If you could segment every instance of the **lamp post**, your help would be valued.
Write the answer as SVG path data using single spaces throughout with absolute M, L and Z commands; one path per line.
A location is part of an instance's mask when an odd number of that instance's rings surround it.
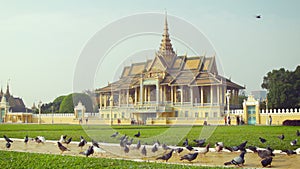
M 230 97 L 231 93 L 230 92 L 232 91 L 228 90 L 226 92 L 227 106 L 227 114 L 229 117 L 230 113 L 230 103 L 229 100 L 230 102 Z M 227 122 L 228 124 L 228 121 Z
M 38 124 L 41 124 L 41 110 L 42 102 L 40 100 L 38 105 L 39 111 L 39 115 Z

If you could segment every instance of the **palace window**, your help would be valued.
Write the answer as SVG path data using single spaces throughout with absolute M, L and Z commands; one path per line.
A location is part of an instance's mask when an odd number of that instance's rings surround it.
M 209 113 L 207 112 L 205 112 L 205 118 L 209 117 Z
M 199 117 L 199 113 L 197 112 L 195 112 L 195 116 L 196 118 Z
M 216 118 L 218 115 L 217 111 L 216 113 L 215 111 L 213 114 L 213 118 L 214 116 Z
M 185 117 L 188 117 L 188 113 L 190 112 L 186 111 L 185 112 Z

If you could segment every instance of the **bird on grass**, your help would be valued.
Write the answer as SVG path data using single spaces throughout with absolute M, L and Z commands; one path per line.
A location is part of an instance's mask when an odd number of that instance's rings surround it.
M 196 153 L 190 153 L 185 155 L 180 158 L 181 162 L 183 160 L 188 160 L 190 162 L 196 159 L 198 155 L 198 152 L 194 152 Z
M 173 148 L 170 152 L 160 157 L 157 157 L 156 160 L 162 159 L 160 160 L 165 160 L 166 162 L 171 158 L 174 151 L 174 150 Z
M 3 135 L 3 136 L 7 143 L 8 142 L 13 143 L 13 141 L 5 135 Z
M 154 154 L 157 150 L 158 151 L 157 143 L 156 145 L 155 143 L 151 150 Z
M 142 155 L 147 156 L 147 151 L 145 146 L 144 146 L 141 151 Z
M 96 141 L 92 139 L 92 145 L 95 147 L 100 148 L 99 143 Z
M 261 163 L 263 167 L 270 166 L 271 168 L 272 159 L 274 158 L 270 157 L 268 157 L 263 159 L 262 158 Z
M 126 134 L 122 136 L 121 136 L 119 140 L 123 140 L 126 139 L 127 135 Z
M 231 152 L 240 150 L 239 149 L 239 147 L 237 146 L 233 146 L 231 147 L 225 146 L 225 149 L 229 150 Z
M 187 137 L 183 143 L 183 146 L 187 146 L 188 144 L 188 139 Z
M 110 136 L 113 137 L 113 138 L 117 136 L 117 135 L 120 133 L 116 132 Z
M 187 144 L 186 149 L 188 149 L 190 151 L 194 150 L 194 148 L 192 146 L 188 145 Z
M 24 143 L 27 144 L 29 140 L 28 137 L 28 135 L 26 135 L 24 139 Z
M 292 146 L 298 145 L 297 144 L 297 139 L 293 140 L 290 142 L 291 147 Z
M 196 146 L 200 147 L 204 145 L 206 140 L 207 139 L 203 139 L 197 140 L 195 139 L 193 140 L 196 144 Z
M 245 148 L 248 141 L 244 141 L 246 142 L 241 143 L 238 147 L 240 151 L 245 151 Z
M 138 131 L 138 133 L 133 136 L 135 137 L 140 137 L 140 131 Z
M 45 137 L 41 136 L 37 136 L 35 139 L 35 140 L 39 145 L 39 143 L 43 143 L 44 144 L 46 140 L 45 141 Z
M 283 133 L 282 135 L 281 135 L 277 137 L 281 140 L 284 140 L 285 137 Z
M 273 150 L 272 149 L 268 147 L 267 149 L 259 150 L 257 150 L 257 147 L 253 146 L 249 146 L 248 149 L 249 149 L 255 153 L 257 153 L 260 158 L 263 159 L 267 158 L 268 157 L 275 156 L 275 154 L 273 154 Z
M 261 137 L 259 137 L 259 139 L 261 143 L 265 143 L 267 140 Z
M 300 136 L 300 133 L 298 129 L 296 132 L 296 135 L 297 137 Z
M 242 153 L 238 156 L 234 158 L 230 161 L 229 162 L 225 162 L 224 165 L 232 165 L 239 166 L 239 167 L 245 163 L 245 159 L 244 158 L 246 151 L 242 151 Z
M 93 154 L 94 152 L 93 146 L 89 146 L 87 150 L 83 152 L 78 153 L 84 155 L 87 157 Z
M 133 142 L 133 137 L 131 140 L 126 142 L 126 145 L 130 146 Z
M 64 151 L 71 151 L 60 143 L 62 142 L 57 142 L 58 147 L 61 151 L 61 155 Z

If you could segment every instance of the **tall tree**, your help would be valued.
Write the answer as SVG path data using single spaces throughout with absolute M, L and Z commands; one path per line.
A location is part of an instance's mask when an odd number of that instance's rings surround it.
M 289 71 L 282 68 L 278 70 L 271 70 L 273 71 L 267 73 L 267 76 L 264 76 L 263 81 L 261 85 L 261 87 L 268 90 L 268 106 L 271 108 L 290 108 L 299 107 L 300 103 L 299 97 L 300 81 L 300 66 L 298 66 L 294 72 Z

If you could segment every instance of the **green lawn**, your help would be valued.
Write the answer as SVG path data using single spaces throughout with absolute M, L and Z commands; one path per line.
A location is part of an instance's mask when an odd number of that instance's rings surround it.
M 139 169 L 143 168 L 147 169 L 153 168 L 180 169 L 189 168 L 194 169 L 192 168 L 210 169 L 215 168 L 220 169 L 224 167 L 205 167 L 181 165 L 146 162 L 137 162 L 125 160 L 99 158 L 70 156 L 52 155 L 47 154 L 27 153 L 16 152 L 4 151 L 0 151 L 0 163 L 1 169 L 6 169 L 17 168 L 19 169 L 24 168 L 37 168 L 41 169 L 60 168 L 80 168 L 78 169 L 86 168 L 90 169 L 95 168 L 99 169 L 100 168 L 114 168 L 135 169 Z
M 22 138 L 26 135 L 33 137 L 40 135 L 44 136 L 48 140 L 58 140 L 61 135 L 73 136 L 73 140 L 79 141 L 80 136 L 86 137 L 89 142 L 92 139 L 103 142 L 113 142 L 118 143 L 118 139 L 109 137 L 110 135 L 117 131 L 122 135 L 126 134 L 131 137 L 139 131 L 141 132 L 141 137 L 139 138 L 142 142 L 142 144 L 151 144 L 158 139 L 159 140 L 170 145 L 181 145 L 185 138 L 189 138 L 191 145 L 194 145 L 192 139 L 206 138 L 211 145 L 218 141 L 222 141 L 227 146 L 232 146 L 237 145 L 244 141 L 248 140 L 248 145 L 254 145 L 262 147 L 269 145 L 273 148 L 278 149 L 294 149 L 300 146 L 294 147 L 290 146 L 289 142 L 296 138 L 296 130 L 300 128 L 299 126 L 223 126 L 149 126 L 112 126 L 114 127 L 95 125 L 54 125 L 44 124 L 40 125 L 36 124 L 0 124 L 0 135 L 6 135 L 13 138 Z M 258 137 L 262 137 L 268 140 L 266 144 L 260 143 Z M 282 133 L 285 134 L 285 139 L 282 141 L 276 137 Z M 137 138 L 133 141 L 136 143 L 138 139 Z

